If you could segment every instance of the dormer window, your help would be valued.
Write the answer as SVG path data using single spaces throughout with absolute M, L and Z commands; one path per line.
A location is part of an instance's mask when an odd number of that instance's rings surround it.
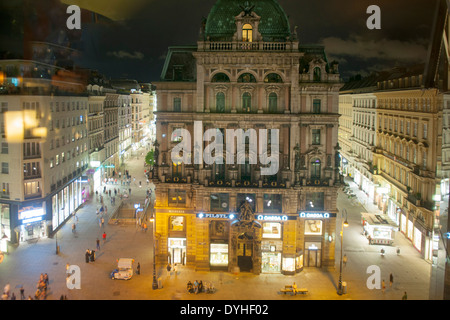
M 244 24 L 242 28 L 242 38 L 244 42 L 252 42 L 253 36 L 253 30 L 252 25 L 248 24 Z

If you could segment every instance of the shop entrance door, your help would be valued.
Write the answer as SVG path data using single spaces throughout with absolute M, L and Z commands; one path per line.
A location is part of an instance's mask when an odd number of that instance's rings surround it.
M 307 250 L 306 255 L 305 267 L 321 267 L 321 251 L 320 249 L 316 249 L 314 250 Z
M 238 265 L 240 269 L 240 271 L 245 272 L 250 272 L 253 267 L 252 259 L 253 247 L 252 243 L 246 242 L 238 242 L 238 248 L 237 255 Z

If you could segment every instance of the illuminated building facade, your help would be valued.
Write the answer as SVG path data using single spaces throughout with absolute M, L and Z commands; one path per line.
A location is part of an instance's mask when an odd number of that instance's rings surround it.
M 294 274 L 306 267 L 334 268 L 336 235 L 337 191 L 341 185 L 338 151 L 338 97 L 340 85 L 337 63 L 328 63 L 323 46 L 299 46 L 296 31 L 291 32 L 286 14 L 275 0 L 256 1 L 254 6 L 245 6 L 237 0 L 218 0 L 202 25 L 197 46 L 170 47 L 160 81 L 155 83 L 157 96 L 156 129 L 156 164 L 153 176 L 156 189 L 156 212 L 157 256 L 159 264 L 180 263 L 192 266 L 199 270 L 233 270 L 238 266 L 240 270 L 256 273 L 273 273 Z M 183 141 L 194 151 L 187 154 L 187 159 L 195 160 L 197 151 L 206 153 L 213 139 L 201 139 L 197 145 L 194 135 L 202 137 L 206 131 L 222 135 L 227 143 L 239 129 L 256 132 L 256 137 L 247 137 L 244 143 L 246 154 L 240 159 L 235 146 L 222 152 L 222 160 L 215 159 L 213 163 L 185 161 L 182 154 L 172 155 L 173 149 Z M 255 162 L 250 149 L 263 140 L 263 132 L 268 135 L 268 150 L 279 141 L 278 168 L 276 174 L 264 175 L 261 158 Z M 191 134 L 191 142 L 177 134 L 177 129 L 184 129 Z M 278 132 L 278 140 L 272 137 L 272 132 Z

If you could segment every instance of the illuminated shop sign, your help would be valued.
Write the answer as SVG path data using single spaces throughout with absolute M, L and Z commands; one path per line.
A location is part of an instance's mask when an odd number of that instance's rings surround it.
M 45 214 L 43 208 L 39 208 L 27 207 L 19 211 L 18 214 L 19 220 L 26 220 L 38 217 L 42 217 Z
M 310 218 L 315 219 L 313 218 L 320 219 L 326 219 L 331 218 L 336 216 L 336 214 L 330 213 L 311 212 L 300 212 L 299 214 L 300 218 Z
M 42 216 L 38 216 L 40 217 L 29 218 L 31 219 L 26 219 L 22 220 L 22 222 L 24 225 L 27 224 L 33 223 L 35 222 L 42 221 Z
M 289 220 L 289 217 L 286 215 L 257 215 L 256 218 L 257 220 L 268 221 L 285 221 Z
M 195 216 L 200 219 L 205 218 L 222 219 L 233 219 L 237 216 L 235 214 L 231 214 L 213 213 L 199 213 Z

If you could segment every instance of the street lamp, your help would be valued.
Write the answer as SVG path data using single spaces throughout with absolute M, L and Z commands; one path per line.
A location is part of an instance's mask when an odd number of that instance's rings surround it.
M 345 207 L 341 213 L 341 231 L 340 236 L 341 242 L 341 246 L 340 251 L 341 249 L 340 266 L 340 274 L 339 279 L 337 295 L 341 295 L 343 294 L 342 279 L 343 258 L 343 235 L 344 227 L 348 227 L 349 225 L 347 219 L 347 212 Z M 345 222 L 343 219 L 343 214 L 345 211 Z
M 156 220 L 153 213 L 152 212 L 152 217 L 150 218 L 150 222 L 152 222 L 152 229 L 153 247 L 153 278 L 152 289 L 154 290 L 158 289 L 158 285 L 156 277 L 156 260 L 155 262 L 156 257 L 155 250 L 156 250 L 155 243 L 155 228 Z

